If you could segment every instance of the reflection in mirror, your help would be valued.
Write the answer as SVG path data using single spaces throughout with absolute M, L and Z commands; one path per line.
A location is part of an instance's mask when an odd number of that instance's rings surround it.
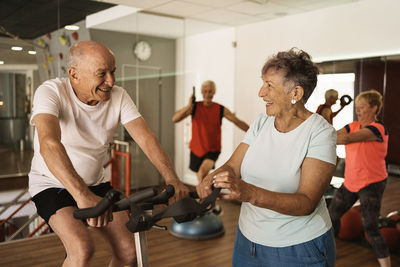
M 336 90 L 338 93 L 338 100 L 335 104 L 331 106 L 332 112 L 337 112 L 340 108 L 340 97 L 344 95 L 348 95 L 354 99 L 354 73 L 340 73 L 336 74 L 318 74 L 318 82 L 316 87 L 313 93 L 310 97 L 306 104 L 306 108 L 312 112 L 316 112 L 319 106 L 325 103 L 325 94 L 327 90 L 332 89 Z M 338 130 L 353 120 L 354 106 L 354 102 L 351 102 L 332 119 L 334 128 Z M 343 145 L 337 145 L 337 155 L 341 158 L 345 158 L 345 153 Z
M 400 92 L 397 87 L 400 83 L 400 78 L 398 74 L 400 71 L 400 55 L 392 55 L 388 56 L 365 58 L 336 61 L 317 63 L 322 73 L 319 78 L 317 89 L 310 99 L 310 103 L 307 104 L 310 110 L 314 110 L 317 103 L 322 103 L 323 99 L 322 91 L 331 88 L 339 88 L 341 93 L 350 95 L 355 99 L 359 93 L 372 89 L 379 91 L 383 97 L 383 108 L 377 119 L 382 121 L 390 134 L 387 158 L 388 170 L 390 174 L 400 174 L 399 164 L 400 162 L 400 143 L 398 142 L 400 134 L 400 130 L 398 126 L 400 123 L 400 118 L 398 115 L 398 105 L 397 100 L 400 96 Z M 334 127 L 338 129 L 349 123 L 357 118 L 354 109 L 354 101 L 351 106 L 344 109 L 333 122 Z M 338 152 L 340 156 L 345 154 L 339 148 Z M 354 110 L 350 116 L 350 109 Z M 354 78 L 345 75 L 353 75 Z M 325 85 L 321 89 L 321 85 L 326 83 Z

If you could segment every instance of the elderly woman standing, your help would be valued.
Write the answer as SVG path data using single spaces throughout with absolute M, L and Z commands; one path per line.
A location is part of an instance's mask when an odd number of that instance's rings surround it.
M 388 248 L 378 228 L 378 219 L 380 214 L 381 200 L 386 184 L 387 172 L 385 158 L 387 153 L 388 143 L 388 134 L 383 124 L 377 120 L 377 116 L 380 112 L 382 107 L 382 95 L 375 90 L 369 90 L 358 95 L 355 102 L 356 112 L 358 120 L 347 125 L 343 128 L 337 131 L 337 144 L 344 144 L 346 153 L 344 183 L 335 194 L 329 209 L 336 235 L 340 229 L 340 218 L 347 210 L 351 208 L 356 201 L 360 198 L 363 227 L 370 241 L 372 247 L 378 259 L 380 266 L 390 266 L 390 258 Z
M 259 115 L 246 134 L 243 140 L 226 163 L 204 179 L 197 189 L 200 196 L 204 197 L 210 193 L 211 183 L 217 188 L 227 188 L 231 193 L 220 197 L 224 199 L 234 199 L 242 202 L 232 261 L 234 266 L 334 266 L 336 251 L 331 222 L 323 196 L 329 185 L 336 163 L 336 131 L 323 117 L 307 110 L 304 105 L 316 86 L 318 70 L 306 52 L 296 49 L 292 49 L 277 54 L 268 60 L 262 68 L 262 76 L 263 84 L 258 94 L 266 104 L 266 114 Z

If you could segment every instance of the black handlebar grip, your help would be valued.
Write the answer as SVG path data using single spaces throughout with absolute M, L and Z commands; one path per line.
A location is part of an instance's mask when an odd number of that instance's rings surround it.
M 152 198 L 150 201 L 153 204 L 164 204 L 168 203 L 169 198 L 170 198 L 175 194 L 175 190 L 173 185 L 170 184 L 166 186 L 165 190 L 158 195 Z
M 199 196 L 197 192 L 198 191 L 193 191 L 189 192 L 189 197 L 195 199 L 199 198 Z
M 155 196 L 157 193 L 157 189 L 155 188 L 147 188 L 147 189 L 139 191 L 134 193 L 130 196 L 121 200 L 114 204 L 113 209 L 113 211 L 118 211 L 125 210 L 129 209 L 130 205 L 130 203 L 137 203 L 145 200 Z
M 90 218 L 97 217 L 104 213 L 111 205 L 120 199 L 120 192 L 117 191 L 112 189 L 112 190 L 108 191 L 105 196 L 95 207 L 80 209 L 74 210 L 73 214 L 74 218 L 79 219 L 85 219 Z
M 198 193 L 196 192 L 198 191 L 192 191 L 190 192 L 189 193 L 189 197 L 194 199 L 198 199 L 199 197 Z M 212 185 L 211 188 L 212 191 L 216 190 L 216 188 L 215 189 L 214 185 Z M 217 190 L 221 191 L 221 188 L 217 188 L 218 189 Z

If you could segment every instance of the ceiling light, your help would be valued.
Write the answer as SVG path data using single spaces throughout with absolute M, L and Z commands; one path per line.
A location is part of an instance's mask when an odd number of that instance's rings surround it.
M 22 51 L 23 49 L 23 48 L 18 46 L 15 46 L 11 47 L 11 50 L 18 51 Z
M 67 25 L 64 27 L 67 31 L 68 30 L 74 31 L 79 30 L 79 26 L 75 25 Z
M 4 64 L 4 61 L 0 61 L 0 64 Z
M 37 52 L 33 50 L 29 50 L 28 53 L 28 54 L 35 55 L 36 53 Z

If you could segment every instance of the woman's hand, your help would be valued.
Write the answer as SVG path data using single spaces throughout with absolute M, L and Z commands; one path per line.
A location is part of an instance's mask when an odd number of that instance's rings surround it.
M 198 194 L 200 199 L 204 199 L 205 198 L 209 195 L 211 194 L 212 190 L 213 174 L 209 174 L 204 178 L 200 184 L 196 186 L 197 195 Z
M 221 194 L 220 197 L 221 199 L 236 200 L 243 202 L 249 202 L 252 194 L 251 190 L 252 186 L 233 174 L 232 172 L 227 171 L 223 171 L 213 176 L 213 184 L 215 188 L 219 188 L 228 189 L 230 192 L 230 194 Z
M 214 183 L 214 187 L 226 188 L 230 190 L 234 192 L 234 195 L 226 195 L 220 198 L 229 199 L 243 199 L 243 192 L 247 191 L 251 186 L 240 179 L 240 168 L 245 154 L 249 146 L 244 143 L 240 143 L 230 158 L 226 163 L 210 174 L 206 176 L 200 184 L 196 188 L 198 194 L 200 198 L 204 198 L 211 194 L 212 190 L 212 186 Z M 240 187 L 242 191 L 238 194 L 238 187 Z M 236 184 L 234 186 L 230 184 Z M 217 184 L 214 182 L 217 181 Z

